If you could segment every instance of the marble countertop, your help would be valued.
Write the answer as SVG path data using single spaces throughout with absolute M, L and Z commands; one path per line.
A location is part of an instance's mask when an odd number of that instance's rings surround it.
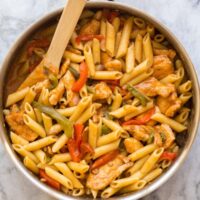
M 139 8 L 155 17 L 161 22 L 167 25 L 183 44 L 192 60 L 200 79 L 200 45 L 199 41 L 200 33 L 200 28 L 199 24 L 200 18 L 200 0 L 141 0 L 117 0 L 120 2 Z M 65 0 L 44 0 L 40 1 L 36 0 L 0 0 L 0 62 L 1 64 L 9 48 L 23 30 L 29 25 L 43 15 L 64 5 Z M 147 196 L 142 200 L 200 200 L 200 158 L 199 154 L 200 150 L 200 128 L 198 134 L 187 159 L 177 173 L 165 184 L 155 192 Z M 7 154 L 1 142 L 0 143 L 0 200 L 52 200 L 54 199 L 42 192 L 28 181 L 22 175 L 14 165 Z

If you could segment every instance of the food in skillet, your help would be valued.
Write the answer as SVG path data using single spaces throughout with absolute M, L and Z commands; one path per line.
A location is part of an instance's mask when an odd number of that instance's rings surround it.
M 37 35 L 26 47 L 16 63 L 16 67 L 7 85 L 8 95 L 4 111 L 5 119 L 10 131 L 10 136 L 14 149 L 21 157 L 25 166 L 31 171 L 38 176 L 41 181 L 56 189 L 74 196 L 92 195 L 94 198 L 98 197 L 107 198 L 116 194 L 122 194 L 139 190 L 162 174 L 165 169 L 169 167 L 179 154 L 179 146 L 176 142 L 176 138 L 187 130 L 188 120 L 190 109 L 187 103 L 192 96 L 191 89 L 193 84 L 187 79 L 183 65 L 176 52 L 163 35 L 149 23 L 140 18 L 121 13 L 115 10 L 85 10 L 82 15 L 63 56 L 63 60 L 60 69 L 59 74 L 55 74 L 44 67 L 44 80 L 40 80 L 34 85 L 23 82 L 19 90 L 12 91 L 17 82 L 22 82 L 29 73 L 33 71 L 45 54 L 51 39 L 55 25 Z

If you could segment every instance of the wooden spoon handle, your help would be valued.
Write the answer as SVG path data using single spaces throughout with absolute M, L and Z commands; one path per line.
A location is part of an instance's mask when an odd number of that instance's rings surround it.
M 59 68 L 62 57 L 66 47 L 71 37 L 77 23 L 84 7 L 86 2 L 85 0 L 68 0 L 67 4 L 64 9 L 61 16 L 51 43 L 46 55 L 44 59 L 44 66 L 48 68 L 53 72 L 56 74 L 59 72 Z

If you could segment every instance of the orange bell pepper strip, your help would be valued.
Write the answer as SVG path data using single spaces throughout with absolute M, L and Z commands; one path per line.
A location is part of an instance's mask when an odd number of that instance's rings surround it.
M 86 63 L 84 62 L 83 61 L 80 65 L 80 75 L 78 80 L 73 84 L 72 89 L 73 92 L 79 92 L 86 82 L 87 81 L 88 73 L 88 67 Z
M 110 161 L 116 158 L 119 153 L 119 150 L 114 150 L 110 152 L 109 153 L 104 155 L 99 158 L 92 164 L 91 169 L 92 170 L 93 170 L 100 167 L 104 165 Z
M 155 113 L 155 107 L 151 109 L 144 114 L 142 118 L 135 118 L 128 121 L 122 123 L 122 126 L 131 125 L 143 125 L 150 121 L 151 120 L 151 116 Z
M 80 44 L 81 41 L 89 41 L 94 39 L 95 38 L 101 41 L 102 40 L 106 38 L 104 36 L 99 34 L 99 35 L 90 34 L 86 34 L 84 35 L 80 35 L 75 38 L 77 39 L 75 39 L 77 44 Z
M 173 160 L 177 157 L 177 153 L 173 152 L 170 152 L 164 151 L 159 160 Z
M 45 183 L 52 187 L 53 188 L 59 190 L 61 189 L 61 187 L 60 183 L 50 177 L 46 174 L 44 170 L 40 169 L 39 170 L 39 177 L 45 180 Z

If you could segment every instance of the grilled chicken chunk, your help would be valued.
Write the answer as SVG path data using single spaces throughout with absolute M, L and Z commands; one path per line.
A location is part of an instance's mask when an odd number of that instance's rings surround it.
M 94 99 L 99 99 L 103 100 L 101 99 L 106 99 L 110 97 L 112 95 L 112 91 L 111 90 L 106 83 L 102 82 L 99 83 L 94 86 L 95 95 L 94 93 Z
M 12 112 L 6 116 L 6 121 L 8 124 L 11 130 L 15 132 L 18 135 L 29 141 L 34 141 L 38 136 L 39 135 L 34 132 L 24 123 L 23 118 L 23 112 Z
M 64 81 L 60 80 L 56 88 L 55 88 L 50 92 L 49 97 L 49 101 L 51 105 L 56 105 L 58 102 L 62 97 L 65 91 L 65 87 L 63 82 Z
M 166 97 L 161 97 L 160 95 L 157 99 L 157 104 L 159 108 L 162 113 L 169 117 L 173 117 L 177 111 L 181 108 L 181 100 L 177 97 L 177 93 L 175 92 L 173 92 L 170 96 Z
M 146 141 L 148 140 L 151 133 L 155 131 L 154 130 L 152 126 L 140 125 L 126 125 L 128 126 L 124 126 L 124 129 L 128 131 L 134 138 L 140 141 Z
M 169 56 L 163 55 L 157 55 L 159 56 L 154 56 L 153 67 L 154 71 L 153 76 L 158 79 L 161 79 L 174 72 L 174 69 L 172 61 L 167 57 Z
M 156 126 L 156 128 L 157 132 L 161 135 L 164 135 L 164 145 L 163 143 L 164 148 L 167 148 L 171 146 L 175 139 L 175 136 L 172 130 L 169 125 L 165 124 L 161 124 L 160 126 Z
M 125 159 L 126 157 L 122 156 L 124 155 L 119 155 L 113 160 L 104 165 L 98 169 L 97 169 L 96 173 L 92 172 L 91 171 L 88 177 L 87 182 L 86 184 L 88 188 L 95 190 L 101 190 L 105 188 L 106 187 L 121 174 L 128 168 L 132 166 L 134 164 Z
M 80 31 L 80 35 L 86 35 L 95 34 L 99 34 L 100 26 L 100 22 L 98 20 L 94 19 L 92 20 L 87 23 L 82 27 L 81 27 Z
M 175 90 L 173 85 L 171 84 L 164 84 L 158 81 L 156 78 L 152 77 L 153 78 L 150 78 L 143 82 L 135 86 L 136 90 L 137 89 L 146 95 L 150 97 L 151 97 L 159 95 L 163 97 L 168 97 L 170 94 L 171 93 Z
M 168 56 L 168 59 L 169 57 L 172 61 L 175 57 L 176 55 L 176 52 L 174 50 L 170 49 L 154 49 L 154 55 L 164 55 Z

